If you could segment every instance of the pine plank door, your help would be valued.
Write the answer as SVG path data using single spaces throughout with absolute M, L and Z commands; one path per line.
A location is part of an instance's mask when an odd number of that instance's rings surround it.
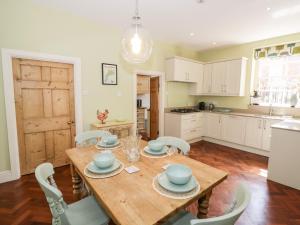
M 159 131 L 159 77 L 154 77 L 150 79 L 150 139 L 155 139 L 158 137 Z
M 73 65 L 60 63 L 20 59 L 13 59 L 13 65 L 14 87 L 17 127 L 21 173 L 22 175 L 34 172 L 37 165 L 44 162 L 51 162 L 56 167 L 68 164 L 68 159 L 65 153 L 65 150 L 74 146 L 75 128 L 74 96 L 73 77 Z

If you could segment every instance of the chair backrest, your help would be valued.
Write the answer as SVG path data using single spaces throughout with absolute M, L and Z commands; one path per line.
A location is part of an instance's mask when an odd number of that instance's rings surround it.
M 168 136 L 162 136 L 164 137 L 159 137 L 157 140 L 161 141 L 166 145 L 170 146 L 175 147 L 180 150 L 182 154 L 187 155 L 189 155 L 188 154 L 190 150 L 190 145 L 184 140 L 176 137 Z
M 53 165 L 50 163 L 43 163 L 38 166 L 35 170 L 35 176 L 39 184 L 45 195 L 51 211 L 52 215 L 52 224 L 69 224 L 67 219 L 65 215 L 65 209 L 68 207 L 63 198 L 61 191 L 58 189 L 53 177 L 54 172 Z
M 94 145 L 97 143 L 98 139 L 104 137 L 102 136 L 106 136 L 111 135 L 111 133 L 107 131 L 101 130 L 92 130 L 88 131 L 85 131 L 80 133 L 76 135 L 75 140 L 76 144 L 80 146 L 83 146 Z
M 191 220 L 191 225 L 234 225 L 249 203 L 251 196 L 251 195 L 247 188 L 242 184 L 240 184 L 236 190 L 235 193 L 235 199 L 231 208 L 227 214 L 218 217 L 206 219 L 199 219 Z

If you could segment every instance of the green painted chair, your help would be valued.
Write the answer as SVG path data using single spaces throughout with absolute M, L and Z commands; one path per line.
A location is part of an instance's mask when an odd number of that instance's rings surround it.
M 228 209 L 226 211 L 224 215 L 217 217 L 205 219 L 198 219 L 193 215 L 185 211 L 182 211 L 173 217 L 166 223 L 163 225 L 234 225 L 235 223 L 244 211 L 249 203 L 251 196 L 251 195 L 247 188 L 242 184 L 240 184 L 236 190 L 235 193 L 235 199 L 233 202 L 232 206 Z
M 188 143 L 184 140 L 176 137 L 168 136 L 162 136 L 164 137 L 160 137 L 156 140 L 158 140 L 162 142 L 166 145 L 173 147 L 174 147 L 180 150 L 183 155 L 188 155 L 189 151 L 190 151 L 190 147 L 189 143 Z
M 64 200 L 61 191 L 58 189 L 53 177 L 54 172 L 52 163 L 43 163 L 38 166 L 35 171 L 35 176 L 46 197 L 48 203 L 52 214 L 52 224 L 55 225 L 107 225 L 109 222 L 109 217 L 105 213 L 102 208 L 98 205 L 94 197 L 90 196 L 80 200 L 74 203 L 67 205 Z
M 105 136 L 111 135 L 111 133 L 107 131 L 99 130 L 89 130 L 91 131 L 86 131 L 82 132 L 77 135 L 76 134 L 75 141 L 77 146 L 86 147 L 91 145 L 95 145 L 99 139 Z

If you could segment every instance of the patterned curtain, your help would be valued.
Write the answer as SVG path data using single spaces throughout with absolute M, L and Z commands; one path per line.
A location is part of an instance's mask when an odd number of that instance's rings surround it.
M 254 55 L 255 59 L 259 59 L 268 57 L 273 58 L 271 57 L 276 57 L 287 56 L 296 55 L 300 54 L 300 42 L 296 43 L 292 43 L 281 45 L 263 48 L 257 49 L 255 49 L 255 53 Z

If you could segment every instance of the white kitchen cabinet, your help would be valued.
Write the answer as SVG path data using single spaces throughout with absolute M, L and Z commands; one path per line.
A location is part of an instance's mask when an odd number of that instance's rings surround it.
M 166 80 L 169 81 L 187 82 L 194 83 L 198 82 L 200 77 L 203 75 L 203 67 L 201 63 L 200 62 L 192 61 L 190 60 L 177 57 L 173 57 L 175 58 L 170 58 L 166 60 Z
M 221 139 L 221 135 L 222 121 L 222 115 L 220 114 L 211 113 L 207 113 L 206 116 L 205 120 L 206 124 L 205 126 L 206 128 L 205 132 L 205 136 L 216 139 Z
M 270 151 L 271 139 L 271 130 L 272 130 L 271 126 L 276 123 L 280 122 L 281 120 L 268 119 L 264 119 L 263 122 L 263 127 L 262 144 L 262 149 L 268 151 Z
M 203 67 L 203 80 L 202 89 L 202 93 L 199 94 L 204 94 L 209 95 L 211 94 L 212 82 L 212 64 L 205 64 Z
M 247 59 L 245 58 L 240 58 L 242 59 L 231 60 L 226 62 L 226 72 L 224 76 L 223 93 L 227 96 L 244 96 L 245 92 L 245 85 L 246 73 Z
M 190 86 L 190 95 L 225 96 L 244 96 L 245 92 L 245 82 L 246 74 L 247 58 L 239 58 L 241 59 L 228 60 L 219 62 L 211 63 L 204 64 L 201 68 L 203 72 L 200 78 L 198 76 L 198 81 Z
M 263 150 L 270 151 L 271 135 L 271 126 L 282 120 L 278 120 L 263 118 L 247 118 L 246 127 L 246 132 L 245 145 L 248 146 Z
M 204 117 L 203 113 L 199 112 L 199 113 L 184 114 L 168 113 L 165 114 L 165 135 L 168 136 L 172 136 L 176 137 L 181 138 L 187 141 L 190 141 L 194 139 L 199 139 L 203 136 L 204 128 Z
M 220 95 L 220 96 L 224 95 L 224 89 L 226 77 L 227 66 L 227 62 L 217 62 L 219 63 L 214 63 L 212 66 L 212 75 L 211 94 L 214 95 Z
M 197 81 L 196 83 L 192 83 L 190 84 L 189 93 L 191 95 L 199 95 L 203 93 L 203 65 L 201 64 L 197 64 L 195 65 L 197 66 L 193 65 L 195 67 L 194 69 L 195 71 L 199 71 L 199 73 L 194 72 L 193 74 L 197 74 L 197 78 L 196 76 Z
M 260 149 L 262 145 L 263 124 L 263 119 L 261 118 L 254 118 L 248 117 L 246 123 L 246 130 L 245 141 L 245 145 L 248 146 Z
M 241 116 L 229 115 L 223 115 L 222 118 L 222 138 L 225 142 L 226 141 L 242 145 L 246 144 L 245 143 L 245 136 L 246 118 Z

